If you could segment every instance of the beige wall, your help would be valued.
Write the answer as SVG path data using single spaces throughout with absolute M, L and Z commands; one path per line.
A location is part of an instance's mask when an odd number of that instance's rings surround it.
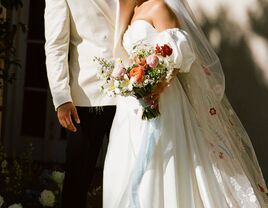
M 268 1 L 266 0 L 208 0 L 188 0 L 189 3 L 198 19 L 202 25 L 206 34 L 220 57 L 226 77 L 226 93 L 230 101 L 245 127 L 251 139 L 266 180 L 268 181 L 268 163 L 267 159 L 268 137 L 268 69 Z

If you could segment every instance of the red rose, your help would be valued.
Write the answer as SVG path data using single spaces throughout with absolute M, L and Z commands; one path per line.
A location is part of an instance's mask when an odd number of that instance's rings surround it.
M 162 51 L 161 52 L 161 53 L 163 57 L 170 56 L 171 55 L 173 50 L 172 50 L 171 46 L 170 48 L 167 44 L 164 44 L 164 46 L 161 46 Z

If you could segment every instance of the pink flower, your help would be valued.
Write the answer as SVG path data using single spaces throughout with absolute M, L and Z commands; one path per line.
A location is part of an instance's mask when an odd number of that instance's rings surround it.
M 115 65 L 115 66 L 112 73 L 112 77 L 116 77 L 115 78 L 119 77 L 123 77 L 126 72 L 126 70 L 121 62 L 117 62 Z
M 154 55 L 151 55 L 146 58 L 146 62 L 150 67 L 155 68 L 159 63 L 159 58 L 158 57 Z

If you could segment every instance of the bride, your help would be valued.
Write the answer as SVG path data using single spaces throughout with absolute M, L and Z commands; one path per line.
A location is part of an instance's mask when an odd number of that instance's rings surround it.
M 171 81 L 162 82 L 145 101 L 155 108 L 159 108 L 161 115 L 155 119 L 147 120 L 141 120 L 140 110 L 141 106 L 138 100 L 133 97 L 118 97 L 117 110 L 110 135 L 110 140 L 104 168 L 104 183 L 103 198 L 104 208 L 238 208 L 262 208 L 267 206 L 267 189 L 252 145 L 248 136 L 224 94 L 224 77 L 218 57 L 211 48 L 196 22 L 187 4 L 181 0 L 137 0 L 133 16 L 129 25 L 123 36 L 122 44 L 127 53 L 131 54 L 133 46 L 141 43 L 152 44 L 168 44 L 173 49 L 173 53 L 176 58 L 177 73 Z

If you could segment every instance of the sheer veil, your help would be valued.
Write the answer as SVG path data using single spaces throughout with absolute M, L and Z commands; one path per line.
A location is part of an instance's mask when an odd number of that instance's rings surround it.
M 225 79 L 219 58 L 209 43 L 198 24 L 188 4 L 187 0 L 164 0 L 176 15 L 182 25 L 182 29 L 188 33 L 189 40 L 197 58 L 188 75 L 177 75 L 180 80 L 191 103 L 196 114 L 197 119 L 202 130 L 207 137 L 215 137 L 207 139 L 215 144 L 226 143 L 239 152 L 239 155 L 235 155 L 241 164 L 252 184 L 257 184 L 258 188 L 267 192 L 267 188 L 250 139 L 247 133 L 230 104 L 224 93 L 225 89 Z M 212 116 L 215 112 L 217 116 Z M 205 132 L 209 132 L 207 136 Z
M 179 74 L 177 77 L 179 79 L 188 98 L 198 122 L 198 125 L 209 144 L 215 146 L 215 148 L 222 148 L 227 147 L 232 150 L 229 154 L 238 161 L 237 164 L 241 166 L 253 187 L 263 192 L 263 198 L 257 199 L 265 204 L 267 199 L 264 192 L 268 191 L 250 139 L 239 119 L 235 113 L 224 93 L 225 87 L 225 79 L 219 58 L 209 43 L 199 26 L 186 0 L 164 0 L 175 14 L 181 24 L 181 29 L 186 31 L 189 42 L 195 54 L 196 58 L 195 62 L 191 66 L 190 73 Z M 135 201 L 136 193 L 138 185 L 146 169 L 150 168 L 150 156 L 148 156 L 142 165 L 140 161 L 137 161 L 137 167 L 138 177 L 135 172 L 132 179 L 135 183 L 129 184 L 122 196 L 121 205 L 125 203 L 127 196 L 131 195 L 135 205 L 129 207 L 139 207 Z M 219 177 L 223 177 L 220 165 L 215 165 L 215 172 L 219 173 Z M 152 155 L 154 144 L 146 144 Z M 230 167 L 232 174 L 236 175 L 235 170 Z

